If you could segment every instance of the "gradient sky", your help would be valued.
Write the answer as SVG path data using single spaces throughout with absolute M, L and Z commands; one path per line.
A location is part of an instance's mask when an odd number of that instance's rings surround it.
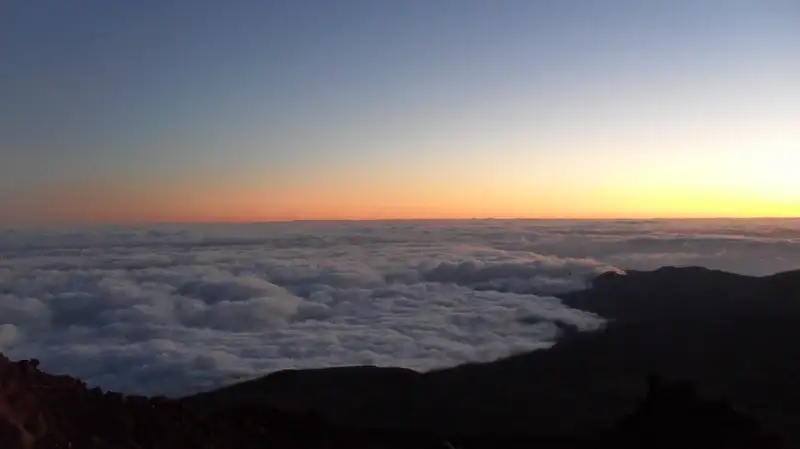
M 0 223 L 193 221 L 376 218 L 768 216 L 800 216 L 800 3 L 795 0 L 547 1 L 525 0 L 136 0 L 6 0 L 0 4 Z

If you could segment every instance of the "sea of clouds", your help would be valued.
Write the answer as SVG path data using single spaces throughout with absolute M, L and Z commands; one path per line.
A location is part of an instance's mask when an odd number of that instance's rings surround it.
M 515 353 L 549 347 L 559 335 L 558 322 L 593 331 L 605 324 L 603 318 L 564 306 L 554 294 L 585 287 L 593 277 L 608 270 L 653 269 L 665 265 L 698 265 L 759 276 L 800 267 L 800 219 L 769 220 L 597 221 L 510 221 L 502 220 L 375 222 L 304 222 L 234 225 L 164 225 L 148 227 L 107 227 L 0 231 L 0 350 L 12 358 L 39 358 L 45 371 L 75 375 L 93 385 L 133 393 L 181 395 L 284 369 L 359 364 L 403 366 L 423 370 L 473 361 L 489 361 Z

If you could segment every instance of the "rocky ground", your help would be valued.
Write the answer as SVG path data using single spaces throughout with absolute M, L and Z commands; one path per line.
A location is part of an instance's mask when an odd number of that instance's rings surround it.
M 727 403 L 701 400 L 689 384 L 660 384 L 655 378 L 651 380 L 648 396 L 633 413 L 604 435 L 594 440 L 550 439 L 498 434 L 470 435 L 439 435 L 397 431 L 337 427 L 312 414 L 291 413 L 251 405 L 232 408 L 196 409 L 182 402 L 159 397 L 131 396 L 89 388 L 82 381 L 66 376 L 55 376 L 39 371 L 37 360 L 12 361 L 0 355 L 0 447 L 5 449 L 106 448 L 214 448 L 443 448 L 633 448 L 682 447 L 688 445 L 707 448 L 778 448 L 776 440 L 761 436 L 755 421 L 736 412 Z
M 0 447 L 5 449 L 32 448 L 204 448 L 320 447 L 318 441 L 325 430 L 323 424 L 310 416 L 295 415 L 250 407 L 242 407 L 234 411 L 207 412 L 199 413 L 180 403 L 161 397 L 130 396 L 88 387 L 82 381 L 66 376 L 54 376 L 39 371 L 35 360 L 12 361 L 0 356 Z

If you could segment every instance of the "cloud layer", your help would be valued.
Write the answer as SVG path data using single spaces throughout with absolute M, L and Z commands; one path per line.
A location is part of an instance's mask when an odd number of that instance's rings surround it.
M 700 265 L 751 274 L 765 274 L 800 267 L 800 220 L 670 221 L 491 221 L 290 223 L 250 225 L 164 226 L 148 228 L 111 227 L 64 230 L 6 231 L 0 234 L 0 349 L 15 358 L 40 358 L 45 370 L 79 376 L 94 385 L 130 392 L 176 395 L 201 390 L 285 368 L 361 364 L 396 365 L 426 370 L 471 361 L 488 361 L 514 353 L 547 347 L 557 338 L 557 322 L 569 323 L 587 331 L 603 325 L 601 317 L 565 307 L 552 295 L 584 286 L 595 275 L 611 269 L 654 268 L 664 265 Z

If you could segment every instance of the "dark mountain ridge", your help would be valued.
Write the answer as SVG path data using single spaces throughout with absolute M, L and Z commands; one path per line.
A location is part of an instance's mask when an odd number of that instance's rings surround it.
M 610 273 L 599 276 L 588 290 L 560 295 L 565 304 L 597 313 L 609 319 L 607 328 L 589 333 L 571 333 L 550 349 L 519 355 L 491 363 L 471 364 L 423 373 L 394 368 L 358 368 L 283 372 L 181 400 L 203 408 L 255 403 L 297 410 L 312 410 L 338 423 L 364 425 L 377 428 L 451 433 L 469 429 L 474 432 L 498 432 L 590 438 L 609 428 L 633 408 L 646 393 L 641 378 L 653 371 L 671 379 L 684 379 L 696 384 L 702 394 L 730 399 L 735 406 L 761 419 L 766 427 L 800 443 L 800 361 L 792 343 L 800 341 L 800 270 L 755 278 L 697 267 L 667 267 L 652 271 L 628 271 L 626 275 Z
M 360 449 L 492 449 L 496 448 L 583 449 L 672 448 L 679 447 L 775 449 L 780 447 L 780 440 L 763 433 L 754 419 L 737 411 L 726 402 L 701 398 L 691 384 L 683 382 L 663 382 L 656 376 L 649 376 L 646 396 L 632 412 L 596 438 L 555 437 L 535 436 L 512 432 L 476 433 L 465 429 L 451 434 L 337 425 L 315 413 L 297 413 L 253 404 L 231 407 L 199 408 L 161 397 L 128 396 L 95 388 L 89 389 L 82 381 L 66 376 L 55 376 L 39 371 L 37 360 L 12 361 L 0 355 L 0 447 L 7 449 L 161 449 L 192 448 L 221 449 L 225 448 Z M 357 367 L 343 372 L 361 371 Z

